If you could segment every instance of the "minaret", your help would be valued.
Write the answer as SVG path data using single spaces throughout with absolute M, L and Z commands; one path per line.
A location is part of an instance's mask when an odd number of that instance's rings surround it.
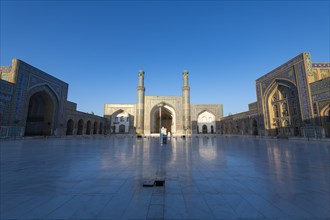
M 184 134 L 189 135 L 191 134 L 191 123 L 190 104 L 190 89 L 188 81 L 188 75 L 190 73 L 186 70 L 184 70 L 183 73 L 183 77 L 182 96 L 182 116 L 183 132 Z
M 144 104 L 145 96 L 144 77 L 144 73 L 146 73 L 142 70 L 140 70 L 138 74 L 139 79 L 138 84 L 137 91 L 137 95 L 136 114 L 136 133 L 139 134 L 143 134 L 144 132 Z

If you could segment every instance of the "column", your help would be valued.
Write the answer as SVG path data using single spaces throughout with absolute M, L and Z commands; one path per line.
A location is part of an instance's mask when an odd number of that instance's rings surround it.
M 189 72 L 186 70 L 184 70 L 183 73 L 183 77 L 182 96 L 182 116 L 183 132 L 184 134 L 189 135 L 191 134 L 191 123 L 190 104 L 190 89 L 188 80 L 188 76 Z
M 140 70 L 138 74 L 138 80 L 137 95 L 136 114 L 136 133 L 139 134 L 144 134 L 144 104 L 145 96 L 144 77 L 144 73 L 146 73 L 142 70 Z

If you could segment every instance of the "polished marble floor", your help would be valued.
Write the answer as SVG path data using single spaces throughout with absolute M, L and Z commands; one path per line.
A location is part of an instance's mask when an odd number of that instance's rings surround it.
M 0 142 L 1 164 L 1 202 L 0 219 L 178 219 L 329 219 L 329 166 L 330 142 L 315 142 L 268 139 L 256 139 L 252 137 L 194 137 L 185 140 L 180 138 L 171 140 L 165 145 L 161 146 L 156 138 L 137 139 L 130 137 L 108 137 L 86 138 L 81 137 L 68 139 L 37 139 Z M 144 180 L 165 179 L 165 187 L 142 187 Z

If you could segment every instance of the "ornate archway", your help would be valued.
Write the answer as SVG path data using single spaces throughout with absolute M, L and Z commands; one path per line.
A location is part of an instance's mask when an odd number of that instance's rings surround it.
M 330 104 L 326 106 L 320 111 L 320 113 L 322 124 L 323 127 L 325 132 L 325 136 L 329 138 L 330 136 Z
M 215 133 L 214 129 L 215 127 L 215 116 L 214 114 L 209 112 L 205 110 L 200 113 L 199 113 L 197 117 L 197 121 L 198 131 L 205 134 L 206 133 Z
M 299 129 L 296 128 L 301 125 L 301 120 L 297 87 L 291 82 L 287 80 L 281 79 L 277 79 L 266 89 L 265 96 L 265 127 L 269 135 L 282 135 L 287 136 L 300 135 Z
M 150 132 L 153 133 L 160 133 L 160 129 L 163 127 L 166 128 L 167 132 L 171 132 L 169 133 L 174 134 L 176 133 L 176 116 L 174 108 L 165 103 L 160 103 L 152 108 L 150 115 Z
M 28 136 L 44 135 L 46 136 L 51 135 L 54 128 L 54 114 L 56 103 L 52 99 L 49 94 L 45 91 L 41 91 L 35 93 L 30 97 L 28 106 L 28 110 L 25 129 L 25 135 Z
M 31 136 L 42 135 L 46 136 L 53 135 L 56 128 L 57 128 L 58 112 L 59 111 L 58 106 L 58 98 L 56 94 L 48 85 L 44 84 L 45 85 L 39 85 L 29 89 L 28 94 L 28 99 L 29 101 L 25 109 L 27 117 L 26 116 L 25 131 L 25 136 Z
M 111 127 L 112 133 L 129 133 L 131 124 L 130 122 L 131 120 L 131 115 L 127 112 L 122 109 L 118 110 L 111 115 Z

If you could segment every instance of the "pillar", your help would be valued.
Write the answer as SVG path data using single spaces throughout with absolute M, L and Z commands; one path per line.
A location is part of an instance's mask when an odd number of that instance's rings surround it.
M 189 72 L 186 70 L 184 70 L 183 73 L 183 77 L 182 96 L 182 116 L 183 132 L 184 134 L 189 135 L 191 134 L 191 122 L 190 97 L 190 89 L 188 80 L 188 76 Z
M 145 96 L 144 77 L 144 71 L 142 70 L 140 70 L 138 74 L 138 80 L 137 95 L 136 114 L 136 133 L 139 134 L 144 134 L 144 104 Z

